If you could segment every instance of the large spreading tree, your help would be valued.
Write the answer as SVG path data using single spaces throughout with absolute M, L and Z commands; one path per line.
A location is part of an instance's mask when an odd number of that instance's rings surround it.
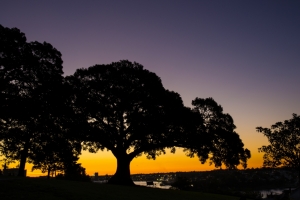
M 233 131 L 235 127 L 232 119 L 228 114 L 224 114 L 222 108 L 212 99 L 202 100 L 197 98 L 194 102 L 194 109 L 188 108 L 184 106 L 180 96 L 176 93 L 165 89 L 159 77 L 155 74 L 145 69 L 139 64 L 124 60 L 106 65 L 97 65 L 84 69 L 78 69 L 73 76 L 66 77 L 69 84 L 73 86 L 74 90 L 73 106 L 76 112 L 85 116 L 89 127 L 85 132 L 85 147 L 92 152 L 106 149 L 111 151 L 117 160 L 117 171 L 108 183 L 133 185 L 130 175 L 130 161 L 144 153 L 149 158 L 155 159 L 159 155 L 165 152 L 165 148 L 171 148 L 171 152 L 175 152 L 175 147 L 183 147 L 189 156 L 197 155 L 203 163 L 208 159 L 218 167 L 224 164 L 231 169 L 240 164 L 246 165 L 246 161 L 250 156 L 250 152 L 243 148 L 243 144 L 237 134 Z
M 292 118 L 283 122 L 278 122 L 273 125 L 269 128 L 257 127 L 257 131 L 263 133 L 267 138 L 270 144 L 260 147 L 258 151 L 264 153 L 263 160 L 264 160 L 263 165 L 266 167 L 289 167 L 299 170 L 298 181 L 300 184 L 300 116 L 294 113 Z

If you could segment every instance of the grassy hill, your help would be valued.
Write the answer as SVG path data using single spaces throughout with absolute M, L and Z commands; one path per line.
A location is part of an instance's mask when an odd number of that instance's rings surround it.
M 10 178 L 8 179 L 0 179 L 0 199 L 29 199 L 36 200 L 40 199 L 47 200 L 63 200 L 67 199 L 72 200 L 82 200 L 86 199 L 91 200 L 139 200 L 165 200 L 169 199 L 176 200 L 197 200 L 201 199 L 206 200 L 237 200 L 240 198 L 236 197 L 196 192 L 192 192 L 158 189 L 154 188 L 117 186 L 105 184 L 99 184 L 87 182 L 81 182 L 69 181 L 50 179 L 50 180 L 38 178 Z

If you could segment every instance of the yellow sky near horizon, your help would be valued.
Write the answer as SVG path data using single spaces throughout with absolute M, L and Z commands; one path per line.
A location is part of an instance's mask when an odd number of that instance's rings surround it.
M 165 155 L 161 155 L 156 158 L 156 160 L 151 160 L 147 159 L 145 155 L 143 155 L 137 158 L 133 159 L 130 166 L 131 174 L 148 173 L 171 172 L 186 171 L 205 171 L 217 169 L 213 165 L 209 165 L 208 162 L 204 164 L 201 164 L 197 157 L 191 158 L 187 157 L 184 152 L 182 148 L 178 148 L 175 154 L 170 153 L 168 149 Z M 83 164 L 81 165 L 86 168 L 87 174 L 92 175 L 96 172 L 100 175 L 110 175 L 114 174 L 116 169 L 117 163 L 115 158 L 112 153 L 105 150 L 106 151 L 100 151 L 96 153 L 83 152 L 78 162 Z M 255 128 L 248 127 L 251 131 L 241 128 L 237 128 L 236 130 L 239 134 L 245 146 L 243 147 L 248 148 L 251 152 L 251 157 L 247 162 L 248 168 L 252 168 L 262 167 L 263 163 L 263 153 L 258 153 L 258 148 L 269 143 L 266 137 L 264 137 L 262 133 L 255 132 Z
M 173 154 L 167 151 L 167 153 L 156 158 L 156 160 L 149 160 L 143 155 L 140 157 L 136 158 L 132 161 L 130 166 L 131 170 L 131 174 L 163 173 L 168 172 L 173 172 L 204 171 L 208 171 L 216 169 L 212 164 L 211 167 L 208 163 L 202 164 L 199 161 L 197 157 L 191 158 L 187 157 L 182 150 L 183 149 L 178 149 L 175 154 Z M 86 151 L 82 153 L 78 162 L 85 168 L 88 175 L 94 175 L 96 171 L 100 176 L 108 174 L 109 175 L 113 175 L 115 172 L 117 163 L 115 158 L 111 152 L 103 151 L 104 152 L 90 153 Z M 262 154 L 257 153 L 257 152 L 252 152 L 252 156 L 248 162 L 248 168 L 254 168 L 262 166 Z M 38 169 L 32 172 L 31 169 L 32 165 L 27 163 L 26 166 L 27 172 L 27 176 L 43 176 L 47 173 L 42 173 Z
M 161 155 L 156 158 L 156 160 L 151 160 L 147 159 L 145 155 L 140 156 L 140 157 L 133 159 L 130 166 L 131 174 L 164 173 L 169 172 L 174 172 L 203 171 L 207 171 L 216 169 L 213 165 L 209 165 L 208 162 L 204 164 L 201 164 L 197 157 L 191 158 L 187 157 L 184 152 L 182 148 L 178 148 L 175 154 L 170 153 L 168 149 L 165 155 Z M 100 176 L 108 174 L 108 175 L 112 175 L 116 172 L 117 163 L 115 158 L 111 152 L 105 150 L 94 153 L 90 153 L 87 151 L 83 151 L 78 162 L 85 168 L 88 175 L 93 175 L 97 172 Z M 262 167 L 263 163 L 263 153 L 258 153 L 258 149 L 260 146 L 269 144 L 267 138 L 263 136 L 263 134 L 257 132 L 251 128 L 252 131 L 248 131 L 245 129 L 237 128 L 237 132 L 243 134 L 239 134 L 245 146 L 243 147 L 248 148 L 251 152 L 251 157 L 248 161 L 248 168 L 253 168 Z M 32 165 L 26 162 L 27 175 L 32 177 L 39 176 L 45 176 L 46 173 L 42 174 L 40 170 L 31 171 Z M 17 161 L 15 164 L 11 164 L 10 167 L 15 167 L 18 163 Z
M 187 157 L 181 148 L 177 148 L 177 150 L 175 154 L 170 153 L 168 149 L 166 155 L 161 155 L 156 158 L 156 160 L 152 160 L 146 159 L 145 154 L 137 158 L 133 159 L 130 166 L 131 174 L 138 174 L 174 172 L 203 171 L 207 171 L 216 169 L 213 164 L 211 166 L 207 163 L 201 164 L 197 157 L 191 158 Z M 85 168 L 88 175 L 94 175 L 96 172 L 100 175 L 111 175 L 115 173 L 116 169 L 117 163 L 115 158 L 111 152 L 106 150 L 104 151 L 100 151 L 96 153 L 90 153 L 87 151 L 83 151 L 78 162 Z M 258 153 L 258 149 L 260 146 L 269 144 L 267 138 L 263 136 L 263 134 L 256 132 L 255 129 L 248 126 L 249 127 L 243 128 L 237 128 L 236 130 L 239 134 L 245 146 L 243 146 L 251 151 L 251 157 L 248 161 L 248 168 L 252 168 L 262 167 L 263 163 L 263 153 Z M 32 165 L 26 162 L 27 176 L 45 176 L 46 173 L 42 174 L 40 170 L 31 171 Z M 11 164 L 10 167 L 14 167 L 18 162 L 14 163 L 16 164 Z
M 166 172 L 176 172 L 180 171 L 184 172 L 191 171 L 207 171 L 215 169 L 214 165 L 209 165 L 208 162 L 204 164 L 201 164 L 197 157 L 191 158 L 187 157 L 182 150 L 183 149 L 178 149 L 175 154 L 168 152 L 164 155 L 157 157 L 156 160 L 151 160 L 147 159 L 145 155 L 134 159 L 131 163 L 131 174 L 140 174 Z M 115 174 L 116 166 L 117 162 L 113 155 L 109 152 L 99 152 L 93 155 L 88 155 L 87 156 L 88 152 L 84 152 L 79 161 L 86 170 L 87 174 L 92 175 L 97 171 L 100 175 L 111 174 Z M 251 158 L 248 162 L 248 168 L 254 168 L 262 166 L 262 154 L 257 153 L 253 153 Z

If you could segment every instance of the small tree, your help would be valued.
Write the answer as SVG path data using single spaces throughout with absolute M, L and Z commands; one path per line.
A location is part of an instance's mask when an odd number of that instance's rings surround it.
M 68 138 L 64 137 L 66 135 L 52 134 L 40 144 L 35 146 L 35 148 L 31 156 L 30 155 L 30 160 L 33 165 L 32 170 L 40 169 L 43 173 L 47 171 L 47 177 L 50 178 L 50 173 L 62 172 L 70 163 L 75 163 L 79 158 L 81 150 L 81 146 L 80 142 L 76 142 L 72 141 Z
M 258 151 L 264 153 L 263 160 L 264 160 L 263 165 L 266 167 L 289 167 L 297 169 L 299 172 L 298 180 L 300 184 L 300 116 L 296 114 L 293 114 L 293 118 L 282 122 L 278 122 L 271 126 L 271 128 L 267 128 L 257 127 L 257 131 L 263 133 L 268 139 L 270 143 L 269 145 L 260 147 Z
M 72 162 L 68 162 L 64 164 L 63 174 L 58 174 L 60 175 L 56 176 L 57 179 L 61 179 L 77 181 L 91 181 L 90 177 L 87 175 L 84 167 L 82 167 L 80 163 Z
M 185 143 L 185 150 L 187 155 L 191 157 L 197 154 L 201 163 L 205 163 L 208 158 L 209 160 L 209 164 L 214 164 L 216 168 L 224 166 L 229 169 L 235 169 L 241 164 L 243 168 L 247 168 L 247 161 L 251 156 L 249 149 L 244 149 L 244 145 L 238 134 L 234 131 L 236 127 L 232 118 L 229 114 L 223 112 L 222 106 L 217 103 L 213 98 L 208 98 L 204 99 L 200 98 L 196 98 L 196 99 L 192 101 L 193 109 L 194 113 L 199 113 L 202 119 L 196 119 L 203 124 L 198 128 L 196 132 L 188 133 L 187 137 L 189 138 L 189 141 Z
M 182 177 L 178 176 L 180 177 L 176 177 L 175 181 L 171 184 L 172 187 L 177 188 L 180 190 L 188 190 L 192 189 L 193 186 L 190 180 L 188 180 L 190 179 L 186 177 Z

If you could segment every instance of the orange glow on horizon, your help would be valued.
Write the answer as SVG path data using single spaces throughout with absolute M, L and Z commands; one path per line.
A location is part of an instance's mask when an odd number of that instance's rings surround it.
M 178 149 L 175 154 L 173 154 L 167 151 L 167 153 L 156 158 L 156 160 L 152 160 L 146 159 L 145 155 L 134 159 L 131 163 L 130 167 L 131 169 L 131 174 L 137 174 L 160 173 L 176 172 L 203 171 L 208 171 L 216 169 L 213 165 L 209 165 L 208 162 L 204 164 L 201 164 L 197 157 L 191 158 L 187 157 L 181 149 Z M 99 175 L 113 175 L 115 172 L 117 163 L 115 158 L 111 152 L 104 151 L 96 153 L 83 152 L 78 162 L 86 169 L 86 174 L 93 176 L 97 171 Z M 248 162 L 248 168 L 255 168 L 262 167 L 263 160 L 262 159 L 262 154 L 253 152 L 251 157 Z M 29 176 L 44 176 L 48 174 L 42 173 L 38 170 L 31 172 L 32 164 L 26 164 L 27 174 Z
M 191 158 L 186 156 L 182 149 L 178 148 L 175 154 L 170 153 L 169 150 L 166 150 L 166 154 L 158 156 L 156 160 L 152 160 L 146 159 L 145 154 L 132 160 L 130 167 L 132 174 L 165 173 L 171 172 L 175 172 L 202 171 L 208 171 L 216 169 L 213 165 L 209 165 L 208 162 L 204 164 L 201 164 L 197 157 Z M 90 153 L 87 151 L 83 151 L 78 161 L 86 170 L 86 174 L 93 176 L 97 171 L 99 175 L 113 175 L 116 170 L 117 163 L 116 159 L 111 152 L 106 150 L 104 151 L 100 151 L 96 153 Z M 251 157 L 247 163 L 249 168 L 258 168 L 262 167 L 263 163 L 263 153 L 258 153 L 258 148 L 264 145 L 269 143 L 266 138 L 261 134 L 254 131 L 249 131 L 245 129 L 244 130 L 240 130 L 237 132 L 245 133 L 240 135 L 242 140 L 247 148 L 251 151 Z M 44 176 L 48 174 L 42 173 L 38 170 L 31 172 L 32 165 L 27 163 L 26 166 L 28 176 Z M 243 168 L 240 165 L 239 168 Z
M 158 173 L 175 172 L 182 171 L 180 172 L 197 171 L 208 171 L 216 169 L 214 165 L 209 165 L 209 163 L 201 164 L 197 157 L 191 158 L 187 157 L 184 152 L 180 149 L 178 149 L 175 154 L 173 154 L 167 151 L 167 153 L 156 158 L 156 160 L 151 160 L 147 159 L 145 155 L 134 159 L 131 163 L 130 167 L 131 171 L 131 174 L 137 174 Z M 78 162 L 83 164 L 81 165 L 86 168 L 87 174 L 92 175 L 97 171 L 101 176 L 106 174 L 111 175 L 115 173 L 117 163 L 115 157 L 109 152 L 99 152 L 90 156 L 88 152 L 84 152 L 83 155 Z M 248 160 L 248 168 L 257 168 L 262 166 L 262 154 L 256 153 L 252 153 L 252 157 Z M 241 166 L 238 167 L 241 168 Z

